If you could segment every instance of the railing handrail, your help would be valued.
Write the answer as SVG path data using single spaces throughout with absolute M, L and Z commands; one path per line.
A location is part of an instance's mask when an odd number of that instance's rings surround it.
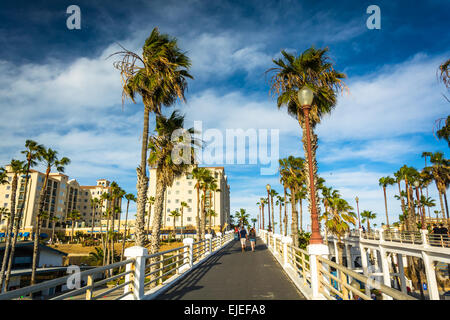
M 59 285 L 67 283 L 67 281 L 72 275 L 68 275 L 66 276 L 50 280 L 44 282 L 10 291 L 5 293 L 0 294 L 0 300 L 5 300 L 12 299 L 35 292 L 55 287 Z M 105 271 L 126 265 L 135 261 L 136 259 L 132 258 L 123 261 L 114 263 L 109 265 L 103 266 L 88 270 L 80 272 L 80 279 L 85 276 L 93 275 Z

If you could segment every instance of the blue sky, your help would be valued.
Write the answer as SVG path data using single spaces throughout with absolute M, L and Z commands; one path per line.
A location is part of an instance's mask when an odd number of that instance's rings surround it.
M 0 106 L 4 120 L 0 122 L 0 163 L 5 164 L 13 157 L 18 157 L 26 139 L 30 138 L 56 149 L 73 160 L 66 172 L 83 184 L 94 184 L 97 177 L 115 180 L 129 192 L 135 192 L 135 168 L 139 161 L 140 139 L 142 127 L 142 104 L 121 103 L 120 76 L 108 56 L 119 49 L 117 42 L 138 53 L 153 27 L 178 38 L 180 46 L 192 60 L 191 72 L 196 80 L 189 81 L 187 104 L 176 105 L 186 115 L 186 126 L 193 126 L 193 121 L 202 120 L 204 129 L 216 128 L 225 134 L 225 129 L 279 129 L 280 158 L 290 155 L 303 156 L 300 126 L 282 110 L 277 110 L 274 99 L 269 96 L 269 87 L 264 72 L 273 65 L 272 59 L 278 57 L 281 49 L 298 54 L 311 46 L 327 47 L 337 69 L 346 73 L 350 93 L 339 97 L 337 107 L 317 128 L 319 139 L 318 158 L 320 175 L 353 205 L 355 195 L 360 198 L 360 210 L 369 209 L 378 213 L 378 225 L 384 221 L 383 193 L 378 184 L 378 178 L 392 173 L 405 163 L 420 169 L 423 165 L 422 151 L 444 151 L 448 157 L 448 145 L 435 139 L 432 132 L 435 120 L 448 115 L 449 105 L 442 96 L 446 89 L 436 81 L 437 66 L 450 56 L 450 22 L 447 16 L 450 6 L 448 1 L 424 1 L 412 4 L 406 1 L 319 1 L 129 1 L 125 7 L 121 1 L 16 1 L 2 3 L 0 13 Z M 259 165 L 224 165 L 230 181 L 232 213 L 242 207 L 253 215 L 257 214 L 256 201 L 265 194 L 264 186 L 269 182 L 278 192 L 282 192 L 277 175 L 261 176 Z M 81 30 L 67 30 L 66 25 L 66 8 L 73 3 L 81 7 Z M 381 30 L 369 30 L 366 26 L 366 8 L 374 3 L 381 8 Z M 388 189 L 390 220 L 395 220 L 399 212 L 399 203 L 392 197 L 396 189 Z M 430 194 L 436 198 L 435 186 L 430 186 Z M 305 216 L 305 226 L 310 222 Z

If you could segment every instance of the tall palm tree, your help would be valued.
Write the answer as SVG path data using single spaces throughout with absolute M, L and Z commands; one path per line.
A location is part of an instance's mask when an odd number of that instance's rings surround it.
M 130 193 L 129 193 L 125 195 L 125 199 L 127 200 L 127 205 L 125 222 L 123 239 L 122 244 L 121 257 L 120 259 L 122 262 L 124 254 L 125 244 L 127 237 L 127 233 L 128 215 L 130 201 L 136 202 L 136 198 L 134 194 Z
M 147 213 L 147 240 L 150 240 L 150 226 L 151 212 L 152 206 L 153 206 L 155 202 L 155 198 L 154 196 L 150 196 L 148 199 L 149 209 Z
M 75 226 L 75 222 L 81 219 L 81 215 L 79 211 L 75 209 L 76 210 L 74 210 L 68 214 L 68 219 L 72 222 L 71 227 L 72 230 L 71 235 L 71 242 L 73 242 L 74 230 Z
M 305 172 L 309 172 L 308 156 L 310 156 L 311 160 L 312 174 L 314 181 L 310 181 L 310 175 L 305 173 L 305 181 L 308 192 L 309 208 L 310 213 L 312 213 L 312 200 L 315 196 L 314 203 L 319 204 L 316 152 L 317 146 L 317 136 L 314 132 L 314 129 L 324 115 L 330 113 L 336 105 L 338 93 L 346 87 L 342 80 L 347 76 L 335 70 L 327 54 L 329 48 L 319 49 L 312 47 L 303 52 L 298 57 L 283 50 L 281 52 L 283 58 L 272 60 L 276 66 L 267 70 L 267 73 L 275 72 L 270 81 L 271 89 L 271 93 L 277 97 L 277 105 L 279 109 L 284 105 L 287 105 L 288 114 L 295 118 L 298 122 L 303 131 L 302 139 L 305 158 L 303 163 Z M 314 93 L 314 97 L 309 114 L 309 119 L 305 119 L 304 111 L 298 100 L 297 92 L 304 86 L 309 87 Z M 308 155 L 307 140 L 308 134 L 311 138 L 310 145 L 312 154 Z M 311 182 L 315 187 L 315 195 L 310 194 L 311 186 Z M 316 208 L 318 216 L 320 216 L 320 208 L 317 204 Z M 307 124 L 310 123 L 310 133 L 307 132 Z
M 177 150 L 172 137 L 173 133 L 183 129 L 184 121 L 184 117 L 180 115 L 177 111 L 174 111 L 169 118 L 162 116 L 158 116 L 156 122 L 156 134 L 150 137 L 149 142 L 150 154 L 148 162 L 151 167 L 156 168 L 156 187 L 154 211 L 152 222 L 151 247 L 150 248 L 151 254 L 158 253 L 160 246 L 160 235 L 161 221 L 163 214 L 163 209 L 164 195 L 167 187 L 172 185 L 174 180 L 188 171 L 194 161 L 195 147 L 199 145 L 197 140 L 184 141 L 183 135 L 176 141 L 184 145 L 184 150 L 189 149 L 189 155 L 183 154 L 182 157 L 187 156 L 190 163 L 180 162 L 173 156 L 181 156 L 174 151 Z M 189 134 L 193 134 L 193 127 L 186 130 Z
M 389 222 L 387 205 L 386 188 L 389 185 L 391 185 L 395 184 L 395 179 L 389 176 L 385 176 L 387 177 L 381 177 L 379 180 L 379 185 L 382 186 L 384 194 L 385 205 L 386 217 L 386 222 L 388 229 L 389 227 Z
M 206 206 L 207 191 L 209 190 L 209 186 L 214 182 L 214 178 L 209 170 L 207 170 L 207 173 L 203 178 L 201 182 L 201 187 L 203 191 L 203 199 L 201 209 L 200 229 L 201 239 L 205 239 L 206 229 L 206 215 L 207 211 Z
M 367 222 L 367 231 L 370 232 L 370 220 L 371 220 L 375 219 L 377 214 L 373 212 L 368 210 L 365 210 L 361 212 L 362 222 Z
M 273 198 L 277 196 L 278 194 L 278 192 L 276 190 L 272 189 L 269 191 L 270 199 L 272 221 L 273 223 L 275 222 L 274 215 L 274 203 Z M 273 231 L 275 232 L 275 227 Z
M 251 221 L 253 224 L 253 228 L 256 228 L 255 225 L 257 221 L 257 219 L 256 218 L 252 218 Z
M 128 97 L 135 103 L 135 95 L 141 95 L 144 106 L 144 124 L 143 129 L 140 165 L 137 169 L 138 190 L 137 199 L 136 232 L 136 245 L 143 246 L 145 241 L 145 227 L 144 216 L 148 185 L 148 179 L 146 170 L 149 133 L 149 116 L 150 112 L 161 115 L 161 106 L 171 106 L 179 99 L 185 101 L 184 93 L 187 87 L 187 78 L 192 78 L 188 71 L 191 65 L 189 58 L 178 48 L 177 40 L 165 34 L 160 34 L 156 27 L 144 43 L 142 56 L 125 49 L 114 54 L 123 57 L 113 65 L 121 72 L 123 87 L 123 100 Z
M 27 195 L 28 186 L 29 180 L 29 174 L 31 167 L 37 165 L 37 161 L 41 161 L 41 155 L 44 150 L 44 146 L 39 144 L 32 140 L 26 140 L 25 145 L 25 150 L 20 152 L 26 156 L 27 166 L 25 174 L 25 180 L 23 198 L 21 202 L 19 197 L 19 208 L 18 216 L 16 216 L 17 222 L 14 228 L 11 253 L 9 259 L 8 268 L 6 274 L 5 285 L 7 289 L 8 285 L 14 257 L 15 247 L 20 226 L 24 211 Z M 36 226 L 34 226 L 34 238 L 39 237 L 39 234 L 36 233 Z
M 2 290 L 5 279 L 5 275 L 6 269 L 9 259 L 10 253 L 12 250 L 12 239 L 11 235 L 13 231 L 14 226 L 17 222 L 16 215 L 16 202 L 17 190 L 19 175 L 23 174 L 26 170 L 26 166 L 24 161 L 12 159 L 10 166 L 10 172 L 6 172 L 13 174 L 11 185 L 10 212 L 10 216 L 8 221 L 8 225 L 6 231 L 6 241 L 2 264 L 0 274 L 0 291 Z M 5 290 L 7 290 L 7 286 L 5 286 Z
M 181 217 L 180 216 L 181 222 L 181 237 L 183 240 L 183 216 L 184 208 L 189 208 L 188 204 L 184 201 L 181 201 L 180 205 L 180 209 Z
M 200 229 L 201 229 L 200 216 L 200 190 L 203 182 L 206 177 L 209 176 L 209 170 L 205 168 L 199 167 L 195 167 L 192 171 L 192 175 L 193 177 L 196 181 L 195 188 L 197 192 L 197 214 L 196 218 L 197 236 L 197 240 L 198 242 L 201 238 L 201 234 Z
M 265 229 L 265 218 L 264 209 L 264 205 L 267 204 L 267 199 L 265 198 L 260 198 L 261 207 L 262 217 L 262 229 L 266 230 Z
M 217 215 L 217 213 L 212 209 L 208 209 L 207 215 L 209 219 L 209 229 L 213 230 L 212 229 L 213 223 L 213 218 L 214 220 Z
M 50 173 L 53 167 L 60 173 L 64 173 L 66 166 L 70 164 L 70 159 L 66 157 L 63 157 L 60 159 L 57 158 L 58 152 L 49 148 L 41 148 L 39 152 L 39 156 L 46 167 L 46 171 L 44 180 L 43 185 L 40 191 L 39 198 L 39 202 L 37 214 L 36 214 L 34 223 L 35 233 L 33 249 L 33 257 L 31 279 L 31 285 L 36 284 L 36 268 L 37 268 L 40 255 L 39 244 L 39 239 L 40 231 L 42 223 L 41 214 L 43 212 L 46 199 L 48 199 L 50 190 L 47 186 Z M 48 220 L 54 216 L 49 213 Z

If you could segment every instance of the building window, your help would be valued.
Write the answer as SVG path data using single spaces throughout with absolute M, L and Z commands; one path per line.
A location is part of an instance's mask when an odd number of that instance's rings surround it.
M 192 199 L 188 199 L 188 203 L 192 203 Z
M 192 182 L 190 180 L 188 183 L 188 186 L 192 186 Z
M 188 180 L 193 178 L 193 175 L 191 174 L 187 174 L 186 176 L 186 180 L 187 178 Z
M 188 194 L 192 194 L 192 190 L 188 190 Z
M 192 208 L 188 208 L 188 212 L 192 212 Z
M 179 199 L 175 199 L 175 203 L 179 203 Z
M 9 198 L 9 194 L 5 194 L 5 198 Z
M 179 193 L 178 189 L 175 193 L 178 195 Z
M 192 220 L 192 218 L 191 217 L 187 217 L 187 222 L 191 222 Z
M 167 218 L 167 222 L 170 222 L 170 218 Z
M 167 203 L 171 203 L 171 200 L 167 200 Z
M 10 186 L 8 185 L 6 188 L 6 190 L 10 190 Z

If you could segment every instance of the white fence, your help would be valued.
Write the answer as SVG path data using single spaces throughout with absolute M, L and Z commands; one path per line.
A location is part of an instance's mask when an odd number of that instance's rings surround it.
M 51 300 L 76 299 L 83 300 L 109 299 L 118 300 L 134 300 L 153 299 L 171 287 L 233 240 L 233 231 L 227 231 L 223 235 L 219 232 L 215 238 L 210 235 L 205 235 L 206 239 L 196 242 L 191 238 L 184 239 L 184 246 L 151 255 L 149 256 L 146 248 L 136 246 L 125 249 L 126 260 L 81 272 L 76 275 L 70 275 L 0 294 L 0 300 L 20 299 L 29 296 L 33 293 L 45 291 L 52 288 L 70 283 L 77 279 L 87 278 L 87 283 L 83 286 L 77 286 L 69 291 L 47 298 Z M 96 282 L 93 276 L 100 273 L 104 273 L 104 278 Z
M 293 246 L 291 238 L 263 230 L 259 231 L 260 236 L 285 272 L 307 299 L 320 300 L 328 299 L 331 300 L 369 300 L 373 299 L 371 294 L 375 291 L 382 294 L 384 299 L 407 300 L 416 300 L 414 298 L 375 280 L 328 260 L 328 247 L 324 245 L 309 245 L 307 251 L 301 249 Z

